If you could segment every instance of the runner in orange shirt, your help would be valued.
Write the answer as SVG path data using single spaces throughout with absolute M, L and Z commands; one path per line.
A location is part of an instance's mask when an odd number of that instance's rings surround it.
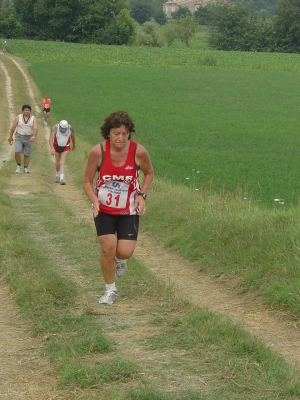
M 48 94 L 45 94 L 43 100 L 43 104 L 44 120 L 44 124 L 47 125 L 47 122 L 50 114 L 51 108 L 50 110 L 51 104 L 51 100 L 52 99 L 48 98 Z

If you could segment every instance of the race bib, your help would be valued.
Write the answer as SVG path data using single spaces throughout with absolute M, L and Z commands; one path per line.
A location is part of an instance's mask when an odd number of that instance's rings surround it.
M 56 136 L 57 142 L 58 145 L 61 146 L 66 146 L 68 143 L 69 135 L 65 135 L 61 134 Z
M 124 182 L 110 181 L 102 185 L 99 190 L 98 195 L 99 200 L 100 199 L 101 203 L 109 207 L 122 209 L 126 207 L 126 205 L 128 194 L 129 185 Z

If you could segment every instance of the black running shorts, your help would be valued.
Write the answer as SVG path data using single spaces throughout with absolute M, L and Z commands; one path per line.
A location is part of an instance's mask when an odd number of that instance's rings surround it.
M 98 236 L 106 235 L 111 234 L 117 234 L 117 238 L 123 240 L 137 240 L 139 225 L 139 215 L 112 215 L 100 212 L 96 218 L 94 218 L 95 225 Z

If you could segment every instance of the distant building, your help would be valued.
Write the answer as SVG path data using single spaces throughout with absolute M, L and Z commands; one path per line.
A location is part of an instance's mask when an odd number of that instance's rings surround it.
M 212 1 L 213 0 L 170 0 L 163 4 L 163 10 L 167 18 L 170 19 L 172 18 L 172 14 L 176 11 L 181 7 L 183 7 L 188 8 L 191 12 L 193 15 L 197 9 L 202 6 Z

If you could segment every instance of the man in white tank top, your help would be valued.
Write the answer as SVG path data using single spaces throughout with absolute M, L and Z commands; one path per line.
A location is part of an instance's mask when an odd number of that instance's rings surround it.
M 32 145 L 35 140 L 36 136 L 38 132 L 38 126 L 37 121 L 35 117 L 31 115 L 31 105 L 23 105 L 22 109 L 22 113 L 15 117 L 10 132 L 9 136 L 7 139 L 10 144 L 15 140 L 15 159 L 17 164 L 16 173 L 21 173 L 21 152 L 24 156 L 24 173 L 29 173 L 28 167 L 30 160 L 30 156 L 32 149 Z M 15 133 L 15 139 L 12 138 Z

